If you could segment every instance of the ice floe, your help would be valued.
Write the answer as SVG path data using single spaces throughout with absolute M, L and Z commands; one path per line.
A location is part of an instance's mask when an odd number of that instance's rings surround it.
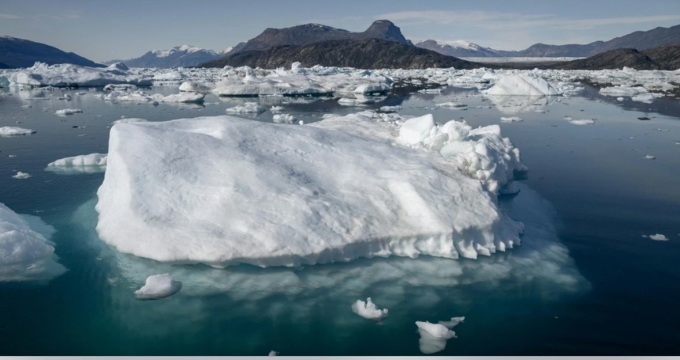
M 54 113 L 58 116 L 66 116 L 75 114 L 80 113 L 84 112 L 83 111 L 82 109 L 60 109 L 62 110 L 58 110 Z
M 522 118 L 514 116 L 515 117 L 501 117 L 500 120 L 501 122 L 506 123 L 522 122 L 523 120 Z
M 230 114 L 258 114 L 266 111 L 266 108 L 257 104 L 257 102 L 246 102 L 245 104 L 236 106 L 231 108 L 226 108 L 226 112 Z
M 3 126 L 5 127 L 0 127 L 0 137 L 8 137 L 17 136 L 30 135 L 36 133 L 34 130 L 17 127 L 11 126 Z
M 27 281 L 40 281 L 49 280 L 64 273 L 66 269 L 60 264 L 54 254 L 54 244 L 47 240 L 55 230 L 36 217 L 25 215 L 18 215 L 0 202 L 0 282 Z
M 435 324 L 427 322 L 416 321 L 416 325 L 420 336 L 419 341 L 419 347 L 421 352 L 425 354 L 432 354 L 444 350 L 446 346 L 447 340 L 455 337 L 455 332 L 451 330 L 446 326 L 440 323 L 439 324 Z
M 146 279 L 145 284 L 140 289 L 135 291 L 136 298 L 142 300 L 154 300 L 169 297 L 180 291 L 182 287 L 182 282 L 174 280 L 171 274 L 159 274 L 150 276 Z
M 273 120 L 275 123 L 279 123 L 292 124 L 296 119 L 293 115 L 287 114 L 274 114 L 273 116 Z
M 644 238 L 648 238 L 652 240 L 659 241 L 666 241 L 670 240 L 663 234 L 660 234 L 656 233 L 658 234 L 648 235 L 643 235 Z
M 573 120 L 575 119 L 568 119 L 569 123 L 575 125 L 594 125 L 595 123 L 595 121 L 591 119 L 579 119 Z
M 9 79 L 10 84 L 29 86 L 52 86 L 56 87 L 85 86 L 104 86 L 110 84 L 115 84 L 126 83 L 141 86 L 148 86 L 152 84 L 151 80 L 146 79 L 142 76 L 133 72 L 128 69 L 124 70 L 117 67 L 100 68 L 96 68 L 67 64 L 48 65 L 44 63 L 37 62 L 32 67 L 20 70 L 12 74 Z
M 16 174 L 12 176 L 12 178 L 17 179 L 27 179 L 31 177 L 31 175 L 27 173 L 19 171 L 18 170 Z
M 362 317 L 371 320 L 377 321 L 387 317 L 388 313 L 388 309 L 378 309 L 376 305 L 372 302 L 370 297 L 365 300 L 367 301 L 358 300 L 352 304 L 351 308 L 353 312 Z
M 161 261 L 180 263 L 203 263 L 214 266 L 247 263 L 262 266 L 290 266 L 351 260 L 356 258 L 394 255 L 415 257 L 421 254 L 451 258 L 485 255 L 519 244 L 522 225 L 513 221 L 497 208 L 494 194 L 498 187 L 511 180 L 513 171 L 525 169 L 519 161 L 519 153 L 507 139 L 501 139 L 498 126 L 475 129 L 452 121 L 441 127 L 450 147 L 446 157 L 436 152 L 390 145 L 398 136 L 398 124 L 380 121 L 376 112 L 331 118 L 303 127 L 258 123 L 225 116 L 159 122 L 116 124 L 111 129 L 107 169 L 104 182 L 98 191 L 99 233 L 102 239 L 121 251 Z M 431 132 L 439 130 L 430 121 Z M 138 156 L 152 153 L 158 156 Z

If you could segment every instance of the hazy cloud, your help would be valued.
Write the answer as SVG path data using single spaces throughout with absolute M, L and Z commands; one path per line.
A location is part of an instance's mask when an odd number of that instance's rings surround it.
M 8 14 L 0 13 L 0 18 L 5 19 L 17 19 L 21 17 L 16 15 L 10 14 Z

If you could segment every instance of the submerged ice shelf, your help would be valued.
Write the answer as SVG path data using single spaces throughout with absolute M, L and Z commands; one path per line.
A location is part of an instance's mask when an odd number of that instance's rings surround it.
M 263 266 L 290 266 L 352 260 L 360 257 L 429 255 L 450 258 L 474 258 L 510 248 L 520 243 L 522 224 L 512 220 L 497 207 L 495 196 L 497 189 L 512 180 L 512 171 L 522 169 L 518 152 L 507 139 L 502 139 L 497 125 L 478 129 L 453 121 L 441 127 L 432 123 L 418 126 L 428 132 L 407 147 L 398 145 L 402 136 L 397 122 L 384 122 L 377 113 L 367 112 L 341 117 L 330 117 L 310 126 L 294 126 L 259 123 L 227 116 L 185 119 L 163 122 L 118 123 L 112 127 L 104 182 L 98 192 L 99 236 L 122 252 L 170 263 L 202 263 L 218 267 L 241 263 Z

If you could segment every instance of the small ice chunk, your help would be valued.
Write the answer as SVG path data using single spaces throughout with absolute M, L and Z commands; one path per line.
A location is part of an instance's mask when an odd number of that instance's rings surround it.
M 447 339 L 455 337 L 455 332 L 451 330 L 447 326 L 440 324 L 434 324 L 427 322 L 416 321 L 416 324 L 419 329 L 423 330 L 429 334 L 434 337 L 439 338 Z
M 444 350 L 448 339 L 455 337 L 455 333 L 442 324 L 434 324 L 427 322 L 421 322 L 419 320 L 416 324 L 420 335 L 419 346 L 420 351 L 425 354 L 432 354 Z
M 464 322 L 465 318 L 466 317 L 452 317 L 450 321 L 439 321 L 439 325 L 440 324 L 450 329 L 456 326 L 460 323 Z
M 182 287 L 182 283 L 173 279 L 171 275 L 167 273 L 163 274 L 159 274 L 150 276 L 147 278 L 144 286 L 135 292 L 137 299 L 144 300 L 152 300 L 159 299 L 171 296 L 180 291 Z
M 508 123 L 518 122 L 522 122 L 524 120 L 518 117 L 514 116 L 512 117 L 502 117 L 500 118 L 501 122 Z
M 667 241 L 669 240 L 665 235 L 661 234 L 655 234 L 647 236 L 646 235 L 642 237 L 647 237 L 651 239 L 651 240 L 660 241 Z
M 655 160 L 655 156 L 651 155 L 647 155 L 646 154 L 645 159 L 651 160 Z
M 369 296 L 366 301 L 358 300 L 352 304 L 352 311 L 358 315 L 364 318 L 371 320 L 380 320 L 384 318 L 388 315 L 388 309 L 378 309 L 376 305 L 372 302 Z
M 226 109 L 226 112 L 230 114 L 258 114 L 266 111 L 266 108 L 262 107 L 255 102 L 247 102 L 243 105 L 239 105 L 231 108 Z
M 402 109 L 402 106 L 397 105 L 395 106 L 383 106 L 378 109 L 382 112 L 396 112 Z
M 284 107 L 280 106 L 273 106 L 270 108 L 270 112 L 274 113 L 277 112 L 282 112 L 284 109 Z
M 404 122 L 400 128 L 397 142 L 403 145 L 410 146 L 416 145 L 420 143 L 430 136 L 431 131 L 435 126 L 433 116 L 430 114 L 419 117 L 410 119 Z
M 287 114 L 276 114 L 273 116 L 273 120 L 275 123 L 279 123 L 292 124 L 296 119 L 293 115 Z
M 61 109 L 63 110 L 58 110 L 54 113 L 59 116 L 63 116 L 72 115 L 77 113 L 81 113 L 84 111 L 81 109 Z
M 569 122 L 574 125 L 592 125 L 595 123 L 594 120 L 588 119 L 581 119 L 577 120 L 570 120 Z
M 441 107 L 457 109 L 467 108 L 467 106 L 468 105 L 455 102 L 447 102 L 443 103 L 440 103 L 436 104 L 436 107 Z
M 12 176 L 12 178 L 17 179 L 26 179 L 31 177 L 31 175 L 30 174 L 19 171 L 18 170 L 16 174 Z
M 36 133 L 34 130 L 17 127 L 11 126 L 3 126 L 5 127 L 0 127 L 0 137 L 6 137 L 17 136 L 28 135 Z
M 269 356 L 278 356 L 279 352 L 272 350 L 271 350 L 268 355 Z

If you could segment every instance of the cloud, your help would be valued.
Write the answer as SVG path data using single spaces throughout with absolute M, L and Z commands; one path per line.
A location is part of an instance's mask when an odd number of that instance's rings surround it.
M 0 18 L 5 19 L 17 19 L 21 17 L 16 15 L 10 14 L 8 14 L 0 13 Z
M 56 14 L 36 14 L 35 17 L 40 18 L 47 18 L 56 20 L 61 21 L 67 21 L 72 20 L 79 19 L 82 17 L 80 11 L 66 11 Z

